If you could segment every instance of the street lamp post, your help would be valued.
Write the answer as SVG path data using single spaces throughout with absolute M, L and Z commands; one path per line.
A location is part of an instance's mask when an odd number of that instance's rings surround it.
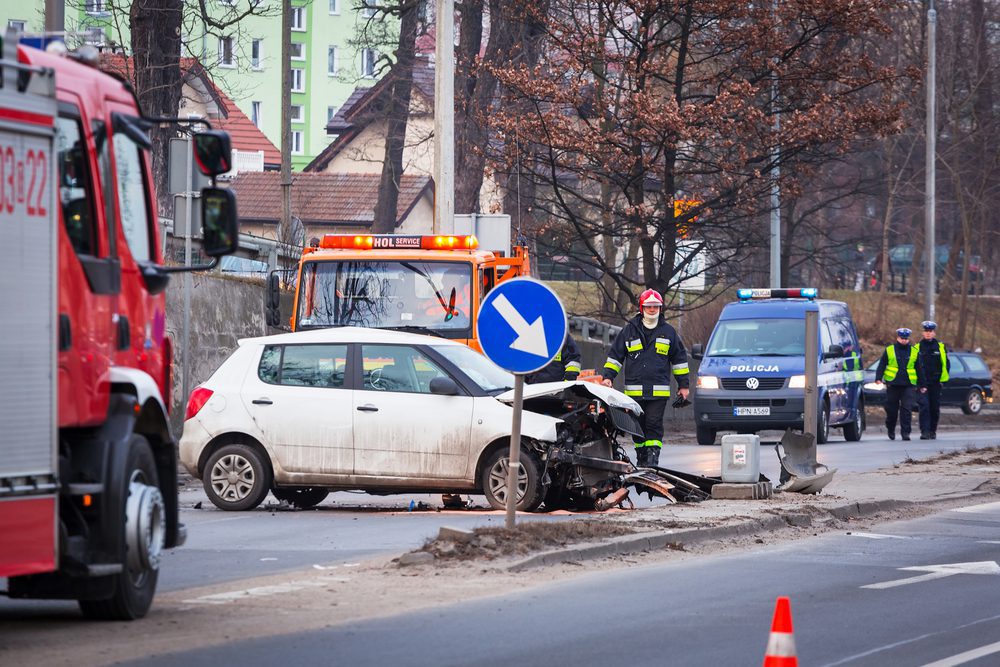
M 927 19 L 927 46 L 926 105 L 925 206 L 925 253 L 926 270 L 925 319 L 935 320 L 935 262 L 936 258 L 935 245 L 935 215 L 936 195 L 935 190 L 936 178 L 936 97 L 935 93 L 936 71 L 936 28 L 937 18 L 933 0 L 929 0 Z

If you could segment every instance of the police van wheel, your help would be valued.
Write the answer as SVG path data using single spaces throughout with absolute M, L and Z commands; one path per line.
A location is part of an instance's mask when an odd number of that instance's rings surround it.
M 829 440 L 829 414 L 830 410 L 828 404 L 825 400 L 819 415 L 816 436 L 816 444 L 826 444 Z
M 860 440 L 865 428 L 864 405 L 863 401 L 859 401 L 856 411 L 855 418 L 848 424 L 844 426 L 843 432 L 846 441 L 852 442 L 856 442 Z
M 534 453 L 522 447 L 519 456 L 519 466 L 516 509 L 520 511 L 536 511 L 541 504 L 545 496 L 541 476 L 541 463 Z M 506 508 L 507 496 L 507 475 L 509 468 L 509 448 L 501 447 L 491 454 L 482 470 L 480 481 L 487 500 L 492 508 L 502 510 Z
M 716 434 L 716 430 L 709 427 L 697 426 L 696 429 L 696 436 L 698 444 L 707 446 L 715 444 Z

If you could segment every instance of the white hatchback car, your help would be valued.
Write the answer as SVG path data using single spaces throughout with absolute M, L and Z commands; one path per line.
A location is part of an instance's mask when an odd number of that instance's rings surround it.
M 331 490 L 356 489 L 374 493 L 434 492 L 439 493 L 482 492 L 496 509 L 505 507 L 512 408 L 496 398 L 513 387 L 513 377 L 467 346 L 439 338 L 401 332 L 358 328 L 332 328 L 248 339 L 190 396 L 180 448 L 180 461 L 190 473 L 201 480 L 212 503 L 225 510 L 249 510 L 260 504 L 269 492 L 302 508 L 321 502 Z M 628 472 L 627 457 L 618 453 L 613 434 L 636 421 L 625 411 L 640 412 L 637 404 L 615 390 L 590 383 L 555 383 L 532 386 L 525 396 L 544 395 L 555 402 L 559 415 L 573 407 L 552 396 L 575 386 L 582 406 L 599 399 L 614 408 L 592 410 L 581 432 L 591 446 L 598 428 L 608 437 L 600 455 L 611 459 L 603 469 L 604 478 Z M 536 510 L 542 502 L 555 469 L 546 466 L 548 448 L 556 442 L 572 443 L 572 430 L 563 419 L 527 410 L 523 411 L 521 464 L 517 494 L 519 510 Z M 587 479 L 591 496 L 616 488 L 617 482 Z M 568 469 L 565 479 L 583 479 Z M 573 466 L 572 454 L 560 459 Z

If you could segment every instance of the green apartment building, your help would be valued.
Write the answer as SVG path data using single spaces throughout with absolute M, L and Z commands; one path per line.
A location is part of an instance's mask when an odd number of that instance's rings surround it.
M 327 122 L 356 87 L 374 84 L 377 51 L 355 45 L 360 28 L 373 11 L 359 7 L 361 0 L 292 0 L 292 71 L 291 120 L 293 169 L 300 170 L 331 143 L 326 131 Z M 181 55 L 199 57 L 215 81 L 276 147 L 281 145 L 281 27 L 281 0 L 256 0 L 256 11 L 263 13 L 246 17 L 226 35 L 209 34 L 195 21 L 185 20 L 187 52 Z M 109 50 L 121 44 L 128 53 L 128 0 L 66 0 L 65 21 L 67 31 L 91 31 L 83 40 Z M 21 0 L 0 5 L 0 26 L 15 25 L 27 33 L 43 31 L 44 0 Z M 207 0 L 207 5 L 219 15 L 248 10 L 251 0 Z M 185 0 L 191 15 L 195 16 L 197 0 Z

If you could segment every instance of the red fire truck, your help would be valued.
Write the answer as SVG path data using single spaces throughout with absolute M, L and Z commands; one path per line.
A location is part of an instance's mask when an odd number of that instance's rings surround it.
M 145 615 L 155 594 L 161 550 L 183 544 L 186 532 L 178 520 L 176 446 L 167 424 L 173 350 L 165 331 L 165 291 L 170 273 L 185 267 L 163 267 L 148 150 L 150 119 L 143 119 L 130 87 L 72 54 L 56 55 L 17 45 L 17 34 L 7 31 L 0 61 L 0 486 L 0 578 L 7 578 L 6 594 L 13 598 L 76 599 L 87 618 L 132 619 Z M 229 191 L 207 188 L 201 193 L 205 253 L 216 258 L 237 249 L 236 203 Z M 229 169 L 229 137 L 209 131 L 195 136 L 196 161 L 205 173 L 214 176 Z

